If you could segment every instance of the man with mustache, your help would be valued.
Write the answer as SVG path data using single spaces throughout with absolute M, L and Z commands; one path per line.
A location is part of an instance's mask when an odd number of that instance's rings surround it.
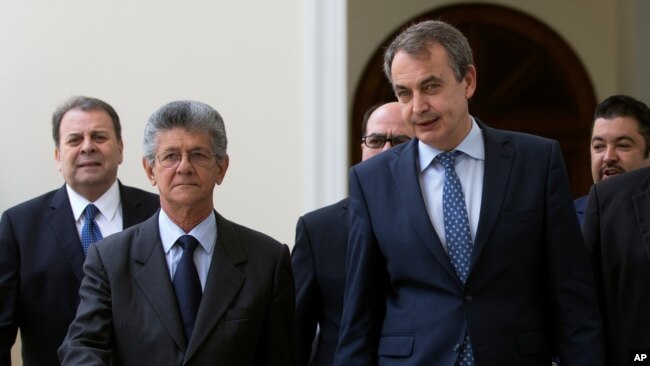
M 650 109 L 643 103 L 629 97 L 619 96 L 609 98 L 618 101 L 617 108 L 611 107 L 611 114 L 604 114 L 601 123 L 617 123 L 626 127 L 629 132 L 616 131 L 616 135 L 627 136 L 618 143 L 629 147 L 625 149 L 616 148 L 620 160 L 626 159 L 626 170 L 630 170 L 630 162 L 634 163 L 634 171 L 594 184 L 589 192 L 584 218 L 583 233 L 595 275 L 605 333 L 607 365 L 624 365 L 633 364 L 635 353 L 650 350 L 650 314 L 647 310 L 650 306 L 650 214 L 650 168 L 640 168 L 648 165 L 648 127 L 650 123 Z
M 78 292 L 83 275 L 82 267 L 88 247 L 92 242 L 140 222 L 152 215 L 160 207 L 157 195 L 138 189 L 125 186 L 117 179 L 117 169 L 123 158 L 123 144 L 119 117 L 112 106 L 99 99 L 81 96 L 68 99 L 54 113 L 52 119 L 52 131 L 55 144 L 54 156 L 65 183 L 62 187 L 8 209 L 0 219 L 0 365 L 11 365 L 10 350 L 15 341 L 18 327 L 21 332 L 23 365 L 58 365 L 57 352 L 74 317 L 79 301 Z M 88 219 L 91 211 L 95 217 Z
M 602 101 L 595 110 L 591 138 L 591 170 L 594 183 L 634 170 L 650 165 L 650 121 L 648 117 L 648 106 L 642 102 L 626 95 L 613 95 Z M 583 224 L 587 200 L 586 195 L 575 200 L 574 204 L 579 221 Z

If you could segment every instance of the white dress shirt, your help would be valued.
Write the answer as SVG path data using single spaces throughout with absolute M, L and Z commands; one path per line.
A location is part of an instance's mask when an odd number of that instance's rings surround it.
M 480 214 L 484 173 L 485 147 L 481 129 L 471 116 L 472 128 L 463 141 L 454 149 L 463 153 L 455 158 L 455 170 L 460 180 L 468 213 L 472 242 L 475 238 Z M 443 206 L 444 167 L 439 163 L 433 160 L 437 155 L 444 152 L 418 141 L 419 169 L 419 180 L 422 193 L 430 220 L 441 241 L 443 247 L 447 252 L 447 247 L 444 227 Z
M 74 217 L 76 221 L 76 226 L 80 237 L 85 220 L 84 211 L 88 204 L 93 203 L 99 211 L 95 217 L 95 221 L 100 230 L 102 237 L 106 237 L 112 234 L 123 230 L 123 219 L 121 200 L 118 183 L 117 179 L 106 192 L 94 202 L 89 201 L 71 188 L 67 183 L 66 188 Z
M 194 262 L 196 266 L 201 284 L 202 289 L 204 289 L 212 258 L 212 254 L 217 240 L 217 234 L 216 215 L 212 213 L 188 233 L 186 233 L 170 219 L 163 209 L 160 209 L 158 218 L 160 235 L 171 279 L 173 280 L 174 274 L 183 253 L 183 248 L 179 245 L 174 245 L 179 237 L 186 235 L 192 235 L 197 239 L 200 245 L 194 250 Z

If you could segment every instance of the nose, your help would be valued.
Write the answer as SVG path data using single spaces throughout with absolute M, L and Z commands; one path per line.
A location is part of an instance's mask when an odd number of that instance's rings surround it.
M 603 156 L 603 161 L 609 164 L 617 161 L 618 159 L 616 152 L 616 148 L 612 146 L 608 146 L 605 151 L 604 158 Z
M 412 109 L 414 113 L 419 114 L 426 112 L 428 110 L 428 106 L 426 98 L 420 93 L 416 92 L 415 92 L 412 99 L 413 103 L 412 105 Z
M 87 153 L 95 151 L 95 146 L 90 136 L 85 136 L 83 140 L 81 148 L 83 152 Z
M 193 168 L 193 165 L 191 164 L 190 157 L 188 154 L 181 154 L 181 159 L 178 164 L 176 168 L 177 172 L 182 172 L 180 173 L 187 172 L 191 172 Z
M 387 140 L 384 145 L 382 149 L 382 151 L 384 151 L 388 150 L 393 147 L 392 142 L 388 140 Z

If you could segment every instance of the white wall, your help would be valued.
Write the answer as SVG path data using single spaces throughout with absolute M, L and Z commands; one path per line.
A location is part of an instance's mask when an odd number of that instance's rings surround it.
M 229 142 L 230 167 L 224 183 L 215 189 L 215 207 L 226 217 L 292 245 L 296 218 L 303 213 L 303 138 L 304 72 L 303 5 L 301 0 L 194 1 L 144 0 L 1 0 L 0 5 L 0 128 L 3 138 L 0 150 L 3 172 L 0 182 L 0 211 L 34 196 L 59 187 L 64 183 L 54 163 L 50 117 L 56 106 L 71 95 L 84 94 L 102 99 L 114 106 L 122 120 L 126 159 L 120 168 L 119 177 L 124 183 L 153 191 L 141 167 L 141 143 L 143 130 L 147 117 L 161 105 L 174 99 L 195 99 L 212 105 L 224 116 Z

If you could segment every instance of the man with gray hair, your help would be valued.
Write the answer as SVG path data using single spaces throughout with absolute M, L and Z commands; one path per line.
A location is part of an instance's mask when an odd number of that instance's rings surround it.
M 23 365 L 58 365 L 57 349 L 62 342 L 79 303 L 78 290 L 83 277 L 82 267 L 88 248 L 94 241 L 141 222 L 151 216 L 160 207 L 157 195 L 139 189 L 125 186 L 117 178 L 117 171 L 123 157 L 123 144 L 119 117 L 113 107 L 101 100 L 84 96 L 68 98 L 52 115 L 52 135 L 55 145 L 55 159 L 65 182 L 62 187 L 27 201 L 7 210 L 0 221 L 0 365 L 11 365 L 10 351 L 20 328 Z
M 106 239 L 90 248 L 84 270 L 85 276 L 80 289 L 81 300 L 76 317 L 58 354 L 63 365 L 179 365 L 183 364 L 264 365 L 294 365 L 294 287 L 288 247 L 263 234 L 229 221 L 214 210 L 213 189 L 222 183 L 229 165 L 225 127 L 220 114 L 207 104 L 191 101 L 175 101 L 164 105 L 151 116 L 145 128 L 143 165 L 151 184 L 159 188 L 161 209 L 146 222 Z
M 350 220 L 344 307 L 334 365 L 420 365 L 439 366 L 470 365 L 547 366 L 551 361 L 551 353 L 557 350 L 563 365 L 604 365 L 602 325 L 597 303 L 593 277 L 573 207 L 567 175 L 558 142 L 531 135 L 492 129 L 469 114 L 468 102 L 477 87 L 477 73 L 467 39 L 455 27 L 441 21 L 425 21 L 408 27 L 389 45 L 385 55 L 385 69 L 401 107 L 402 118 L 414 128 L 416 138 L 351 168 L 349 208 Z

